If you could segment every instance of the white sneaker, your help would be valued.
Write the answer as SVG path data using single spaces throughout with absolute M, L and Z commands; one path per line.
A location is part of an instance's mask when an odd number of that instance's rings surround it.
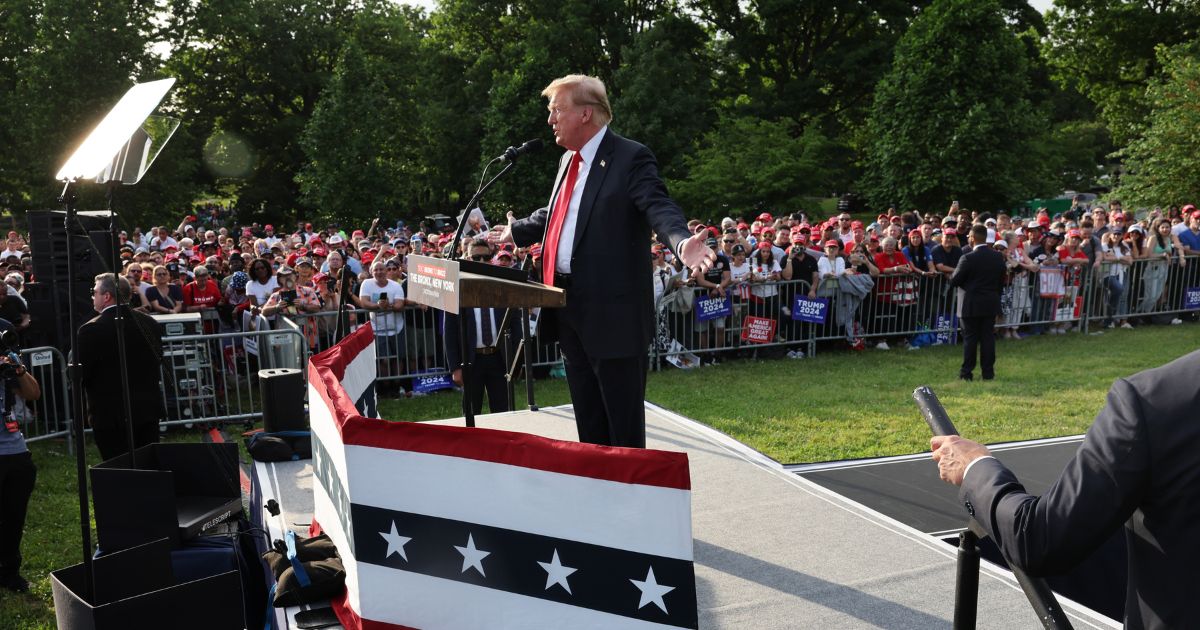
M 801 359 L 805 358 L 805 353 L 799 349 L 794 351 L 789 351 L 787 354 L 789 358 L 794 359 Z
M 875 349 L 886 351 L 891 349 L 885 341 L 882 341 L 875 345 Z
M 920 346 L 908 345 L 907 348 L 908 351 L 915 351 L 920 349 Z
M 1135 328 L 1128 322 L 1124 322 L 1120 327 L 1124 329 L 1131 329 Z
M 1178 325 L 1183 323 L 1181 319 L 1177 318 L 1176 318 L 1171 321 L 1171 325 Z

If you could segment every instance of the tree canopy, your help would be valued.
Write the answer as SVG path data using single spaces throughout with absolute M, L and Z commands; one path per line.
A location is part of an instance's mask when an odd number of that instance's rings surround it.
M 1039 131 L 1046 127 L 1046 116 L 1028 99 L 1031 87 L 1024 49 L 1004 19 L 999 2 L 985 0 L 937 0 L 918 16 L 897 46 L 892 69 L 878 84 L 868 124 L 869 136 L 865 187 L 875 204 L 923 208 L 938 208 L 951 199 L 960 199 L 965 206 L 993 210 L 1036 192 L 1044 176 L 1037 158 Z
M 1147 95 L 1149 112 L 1145 132 L 1124 151 L 1128 171 L 1119 190 L 1120 196 L 1135 204 L 1160 205 L 1194 203 L 1200 198 L 1200 142 L 1200 71 L 1200 48 L 1193 44 L 1159 48 L 1158 62 L 1164 70 L 1161 77 L 1153 81 Z
M 939 209 L 953 198 L 986 209 L 1017 204 L 1031 196 L 1099 186 L 1120 169 L 1109 161 L 1138 160 L 1134 183 L 1150 181 L 1160 166 L 1134 149 L 1166 122 L 1156 114 L 1165 66 L 1155 47 L 1195 40 L 1200 21 L 1196 0 L 1059 0 L 1044 19 L 1023 0 L 852 1 L 726 0 L 443 0 L 429 13 L 387 0 L 164 0 L 129 3 L 82 3 L 63 0 L 0 0 L 0 167 L 0 207 L 15 212 L 55 205 L 54 168 L 131 83 L 169 76 L 179 79 L 164 108 L 184 124 L 143 182 L 120 195 L 120 209 L 136 223 L 173 223 L 198 198 L 234 199 L 242 220 L 332 219 L 350 221 L 456 212 L 474 190 L 485 164 L 509 145 L 549 136 L 542 87 L 568 72 L 592 74 L 606 82 L 614 110 L 613 130 L 650 146 L 674 195 L 695 213 L 744 214 L 762 206 L 786 212 L 812 196 L 865 191 L 875 203 Z M 493 219 L 510 209 L 522 214 L 546 202 L 556 162 L 553 150 L 525 160 L 483 202 Z M 86 189 L 82 205 L 99 207 L 101 191 Z

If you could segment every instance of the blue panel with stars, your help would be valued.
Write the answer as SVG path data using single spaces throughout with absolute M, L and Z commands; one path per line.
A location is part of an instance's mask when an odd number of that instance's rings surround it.
M 357 561 L 456 581 L 628 617 L 685 628 L 697 628 L 696 588 L 693 562 L 484 525 L 357 504 L 351 504 L 355 557 Z

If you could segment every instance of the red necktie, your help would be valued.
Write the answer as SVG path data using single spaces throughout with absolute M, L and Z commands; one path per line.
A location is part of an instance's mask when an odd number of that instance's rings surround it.
M 577 178 L 581 162 L 581 156 L 579 152 L 575 152 L 569 163 L 565 179 L 561 186 L 549 219 L 549 223 L 543 245 L 542 263 L 543 267 L 543 283 L 547 285 L 553 285 L 558 246 L 561 234 Z

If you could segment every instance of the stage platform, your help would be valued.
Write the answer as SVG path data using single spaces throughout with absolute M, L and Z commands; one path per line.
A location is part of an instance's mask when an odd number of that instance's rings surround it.
M 927 532 L 943 532 L 962 522 L 946 507 L 941 521 L 932 518 L 919 528 L 859 502 L 863 495 L 844 496 L 827 485 L 798 474 L 723 434 L 647 403 L 647 441 L 650 448 L 687 452 L 691 468 L 695 564 L 701 628 L 950 628 L 953 615 L 955 549 Z M 1011 573 L 984 562 L 980 580 L 978 628 L 1035 628 L 1041 626 Z M 273 522 L 306 533 L 312 507 L 311 465 L 305 461 L 256 465 L 255 480 L 267 482 L 285 512 Z M 477 426 L 526 432 L 567 440 L 577 438 L 570 406 L 557 408 L 477 416 Z M 1067 600 L 1060 600 L 1076 628 L 1120 628 L 1120 624 Z M 953 489 L 944 486 L 931 471 L 933 487 L 914 491 L 953 497 Z M 461 418 L 438 422 L 461 425 Z M 930 472 L 935 466 L 925 457 Z

